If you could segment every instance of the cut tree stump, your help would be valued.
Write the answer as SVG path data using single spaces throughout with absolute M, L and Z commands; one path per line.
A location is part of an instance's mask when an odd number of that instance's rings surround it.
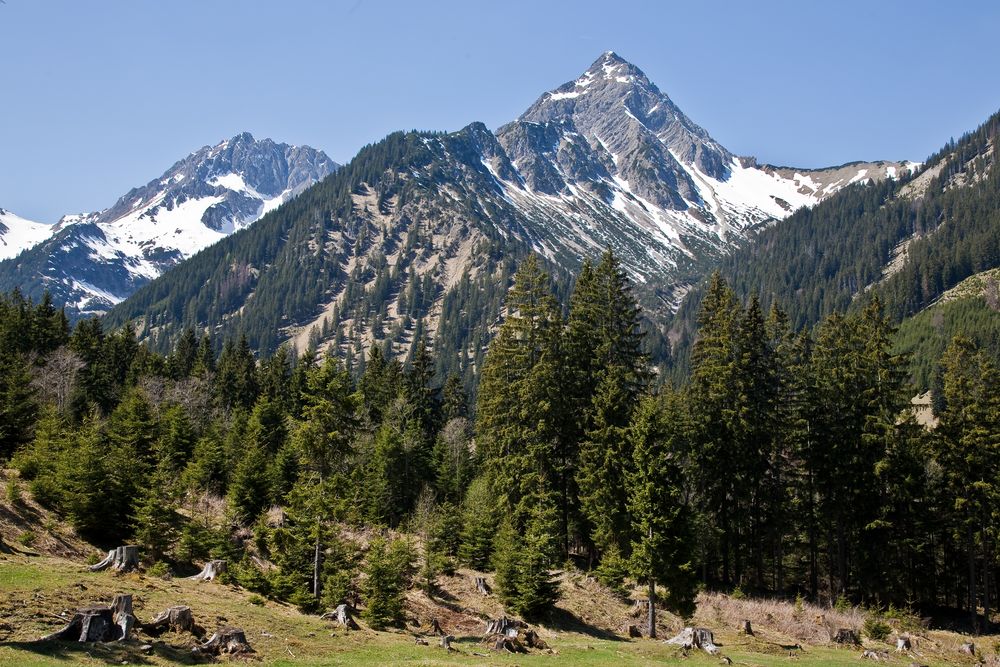
M 454 650 L 451 646 L 451 642 L 455 640 L 455 637 L 450 635 L 442 635 L 440 638 L 440 646 L 448 651 Z
M 111 549 L 103 560 L 89 567 L 89 570 L 93 572 L 100 571 L 110 568 L 118 572 L 127 572 L 138 568 L 139 563 L 138 556 L 138 546 L 134 545 L 126 545 Z
M 199 637 L 204 634 L 204 629 L 196 625 L 190 607 L 179 605 L 170 607 L 160 613 L 150 622 L 142 625 L 142 629 L 149 634 L 155 636 L 169 630 L 176 632 L 189 632 Z
M 960 651 L 969 655 L 975 655 L 975 645 L 971 642 L 966 642 L 961 645 L 959 649 Z
M 212 560 L 207 562 L 199 573 L 188 578 L 188 579 L 198 581 L 214 581 L 220 575 L 226 572 L 227 564 L 225 560 Z
M 432 633 L 439 636 L 443 636 L 444 634 L 438 621 L 436 618 L 431 620 L 430 627 Z
M 118 627 L 120 635 L 118 639 L 122 641 L 128 640 L 132 629 L 136 623 L 136 618 L 133 613 L 133 602 L 131 594 L 116 594 L 111 605 L 113 623 Z
M 719 654 L 720 650 L 714 642 L 714 637 L 712 632 L 705 628 L 686 627 L 677 635 L 666 642 L 670 644 L 678 645 L 685 649 L 701 649 L 707 652 L 711 655 L 715 655 Z
M 484 635 L 486 636 L 498 634 L 510 637 L 516 637 L 522 628 L 527 628 L 527 624 L 521 621 L 503 616 L 499 618 L 487 621 L 486 627 Z
M 225 627 L 218 630 L 204 643 L 194 648 L 192 652 L 217 656 L 225 654 L 230 655 L 241 655 L 255 652 L 247 641 L 245 633 L 241 628 Z
M 63 629 L 41 638 L 41 641 L 57 640 L 83 642 L 103 642 L 129 639 L 130 633 L 136 622 L 132 607 L 132 594 L 116 594 L 111 606 L 93 605 L 79 609 Z
M 546 642 L 540 638 L 540 636 L 533 630 L 529 630 L 524 631 L 523 641 L 524 645 L 530 648 L 541 650 L 544 650 L 549 648 Z
M 641 638 L 642 634 L 640 630 L 637 625 L 632 624 L 627 626 L 625 634 L 630 638 Z
M 648 614 L 648 601 L 644 600 L 636 599 L 633 604 L 632 608 L 630 609 L 629 614 L 632 618 L 642 618 Z
M 349 630 L 355 630 L 359 629 L 359 626 L 352 616 L 353 609 L 344 602 L 336 607 L 333 614 L 335 619 L 340 625 Z
M 118 638 L 119 628 L 114 624 L 112 611 L 110 607 L 104 606 L 92 606 L 79 609 L 67 625 L 63 629 L 43 637 L 39 641 L 51 641 L 55 640 L 79 642 L 100 642 L 111 641 Z
M 857 632 L 851 629 L 843 628 L 838 630 L 833 639 L 835 643 L 851 645 L 860 645 L 861 642 Z
M 479 593 L 484 596 L 488 596 L 491 595 L 491 590 L 484 577 L 476 577 L 475 582 L 476 588 Z
M 516 637 L 506 636 L 498 636 L 493 646 L 493 649 L 498 652 L 505 651 L 511 653 L 528 653 L 527 649 Z
M 896 643 L 896 652 L 900 652 L 907 651 L 911 650 L 912 646 L 911 639 L 907 636 L 902 636 L 897 638 Z
M 749 636 L 753 636 L 754 634 L 751 623 L 749 619 L 743 621 L 743 633 Z

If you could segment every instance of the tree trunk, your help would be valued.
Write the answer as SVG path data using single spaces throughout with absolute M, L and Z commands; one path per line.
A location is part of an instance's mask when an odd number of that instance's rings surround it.
M 652 639 L 656 639 L 656 601 L 655 580 L 651 577 L 649 581 L 648 590 L 648 607 L 647 630 L 647 636 Z
M 971 523 L 967 531 L 968 547 L 968 566 L 969 570 L 968 589 L 968 595 L 971 626 L 971 632 L 978 635 L 978 614 L 977 612 L 978 600 L 976 581 L 974 534 Z
M 110 567 L 118 572 L 127 572 L 138 568 L 139 563 L 138 558 L 138 546 L 132 545 L 124 545 L 110 550 L 105 558 L 100 562 L 89 567 L 91 572 L 102 571 Z
M 749 619 L 743 621 L 743 630 L 744 634 L 749 636 L 753 636 L 754 634 L 751 623 Z
M 491 594 L 491 590 L 487 583 L 485 577 L 475 577 L 475 584 L 478 592 L 484 596 L 488 596 Z

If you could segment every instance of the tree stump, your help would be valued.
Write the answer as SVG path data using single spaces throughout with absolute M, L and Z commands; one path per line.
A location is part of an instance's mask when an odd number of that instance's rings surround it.
M 754 635 L 750 619 L 743 620 L 743 634 L 750 636 Z
M 911 650 L 912 646 L 911 639 L 907 636 L 899 636 L 896 641 L 896 652 L 900 652 L 907 651 Z
M 430 627 L 432 633 L 439 636 L 443 636 L 444 634 L 438 621 L 436 618 L 431 620 Z
M 496 634 L 512 637 L 516 637 L 521 628 L 527 628 L 527 625 L 521 621 L 503 616 L 499 618 L 487 621 L 485 632 L 485 636 Z
M 120 635 L 119 640 L 124 641 L 129 639 L 131 631 L 136 622 L 132 606 L 133 602 L 131 594 L 116 594 L 111 605 L 113 623 L 118 627 Z
M 352 615 L 352 608 L 344 602 L 335 608 L 334 615 L 336 622 L 348 630 L 356 630 L 360 628 Z
M 528 630 L 524 631 L 523 640 L 524 645 L 530 648 L 541 650 L 544 650 L 549 648 L 546 642 L 544 642 L 534 630 Z
M 971 642 L 966 642 L 961 645 L 959 649 L 960 651 L 969 655 L 975 655 L 975 645 Z
M 138 556 L 138 547 L 134 545 L 124 545 L 110 550 L 105 558 L 100 562 L 89 567 L 90 571 L 95 572 L 104 570 L 110 567 L 118 572 L 127 572 L 138 568 L 139 563 Z
M 56 640 L 82 642 L 102 642 L 117 639 L 118 629 L 114 622 L 111 608 L 106 606 L 92 606 L 79 609 L 67 625 L 62 629 L 54 633 L 42 637 L 40 641 L 49 641 Z
M 851 629 L 843 628 L 839 628 L 833 639 L 835 643 L 851 645 L 860 645 L 861 642 L 857 632 Z
M 629 612 L 629 615 L 633 618 L 640 618 L 648 614 L 648 601 L 636 599 L 634 602 L 632 607 Z
M 192 649 L 195 653 L 219 656 L 223 654 L 232 655 L 241 655 L 255 652 L 246 640 L 245 632 L 241 629 L 233 627 L 225 627 L 218 630 L 204 643 Z
M 711 655 L 715 655 L 719 654 L 720 650 L 714 643 L 714 635 L 710 630 L 703 628 L 686 627 L 677 635 L 673 638 L 667 641 L 668 644 L 678 645 L 685 649 L 701 649 L 707 652 Z
M 493 649 L 498 652 L 505 651 L 511 653 L 528 653 L 527 648 L 514 636 L 506 636 L 502 635 L 498 636 L 493 646 Z
M 424 639 L 421 637 L 417 636 L 413 639 L 415 639 L 415 644 L 424 646 L 428 646 L 428 642 Z
M 475 582 L 476 588 L 479 593 L 484 596 L 488 596 L 491 595 L 491 590 L 484 577 L 476 577 Z
M 626 633 L 629 638 L 641 638 L 642 634 L 640 630 L 637 625 L 632 624 L 627 626 Z
M 455 637 L 450 635 L 442 635 L 440 638 L 440 646 L 448 651 L 453 650 L 451 646 L 451 642 L 455 640 Z
M 226 570 L 227 565 L 225 560 L 211 560 L 204 564 L 202 571 L 197 574 L 187 578 L 197 581 L 214 581 L 216 577 L 227 571 Z
M 147 633 L 156 636 L 168 630 L 176 632 L 189 632 L 197 636 L 204 635 L 204 630 L 196 625 L 190 607 L 186 606 L 173 606 L 161 612 L 150 622 L 142 625 L 143 630 Z

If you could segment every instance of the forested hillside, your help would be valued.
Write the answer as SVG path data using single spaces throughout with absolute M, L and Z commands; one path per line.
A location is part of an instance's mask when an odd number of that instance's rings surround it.
M 757 294 L 765 308 L 776 302 L 786 306 L 793 328 L 811 327 L 835 310 L 861 310 L 870 298 L 877 294 L 894 324 L 917 314 L 961 281 L 977 273 L 1000 266 L 1000 169 L 995 168 L 995 147 L 1000 126 L 1000 115 L 995 115 L 975 131 L 949 143 L 925 163 L 921 171 L 911 178 L 855 185 L 809 209 L 798 211 L 781 224 L 762 231 L 744 248 L 721 260 L 720 271 L 742 298 Z M 685 374 L 698 309 L 705 285 L 690 292 L 671 326 L 680 377 Z M 916 352 L 916 374 L 924 387 L 928 374 L 922 370 L 937 361 Z
M 877 298 L 850 314 L 832 313 L 814 331 L 796 331 L 777 303 L 766 312 L 755 297 L 743 303 L 718 275 L 703 298 L 689 384 L 657 390 L 643 346 L 638 304 L 618 259 L 608 251 L 597 265 L 586 264 L 567 300 L 562 302 L 534 255 L 521 262 L 505 302 L 505 316 L 483 362 L 474 411 L 456 376 L 437 383 L 432 338 L 421 339 L 406 366 L 373 346 L 356 381 L 336 355 L 292 354 L 285 347 L 257 362 L 245 338 L 227 340 L 218 358 L 210 341 L 188 330 L 166 357 L 139 343 L 129 327 L 106 333 L 95 319 L 70 329 L 59 311 L 10 295 L 0 305 L 2 456 L 9 456 L 36 500 L 67 518 L 83 535 L 102 544 L 138 543 L 147 566 L 182 569 L 210 557 L 228 559 L 233 583 L 312 612 L 355 600 L 374 628 L 401 622 L 403 590 L 412 583 L 433 594 L 436 577 L 459 564 L 494 571 L 498 595 L 508 612 L 533 618 L 546 615 L 559 594 L 551 572 L 560 565 L 588 570 L 614 591 L 642 583 L 651 599 L 683 616 L 691 614 L 697 587 L 821 600 L 960 610 L 975 628 L 997 598 L 997 553 L 993 548 L 1000 456 L 993 432 L 1000 415 L 996 366 L 966 338 L 955 337 L 943 356 L 941 424 L 929 433 L 910 418 L 904 359 L 893 353 L 894 328 Z M 346 534 L 375 528 L 399 528 L 415 540 L 374 540 L 363 552 Z

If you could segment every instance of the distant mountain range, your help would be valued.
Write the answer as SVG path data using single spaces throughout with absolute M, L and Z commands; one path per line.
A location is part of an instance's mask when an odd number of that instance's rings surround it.
M 123 195 L 113 206 L 100 212 L 64 216 L 55 226 L 28 221 L 0 209 L 0 259 L 10 259 L 0 265 L 0 289 L 18 288 L 36 300 L 45 289 L 74 316 L 104 312 L 171 267 L 239 229 L 244 228 L 334 171 L 339 166 L 317 149 L 275 143 L 269 139 L 257 140 L 246 132 L 212 147 L 205 146 L 172 166 L 162 176 Z
M 288 340 L 301 349 L 310 342 L 338 346 L 344 355 L 357 354 L 375 341 L 405 346 L 424 333 L 437 334 L 437 346 L 458 358 L 447 363 L 470 369 L 500 316 L 499 303 L 509 278 L 510 261 L 530 250 L 542 255 L 554 272 L 571 275 L 585 259 L 613 247 L 638 285 L 640 299 L 652 317 L 661 321 L 675 309 L 688 288 L 724 255 L 745 244 L 752 233 L 780 221 L 801 207 L 813 206 L 851 184 L 909 175 L 919 165 L 899 162 L 858 163 L 819 170 L 772 167 L 733 155 L 690 119 L 636 67 L 609 51 L 576 79 L 542 95 L 520 118 L 492 132 L 479 122 L 454 133 L 398 133 L 362 150 L 345 168 L 244 231 L 213 246 L 142 289 L 111 312 L 109 322 L 139 321 L 146 336 L 164 345 L 186 325 L 225 336 L 243 331 L 262 352 Z

